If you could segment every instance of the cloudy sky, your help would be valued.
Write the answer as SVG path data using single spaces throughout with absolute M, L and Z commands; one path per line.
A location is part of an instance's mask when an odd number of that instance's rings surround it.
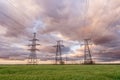
M 84 54 L 83 52 L 84 48 L 83 44 L 83 40 L 87 38 L 90 38 L 93 45 L 91 47 L 93 59 L 98 62 L 120 62 L 120 1 L 118 0 L 0 0 L 0 59 L 1 63 L 2 63 L 15 60 L 22 61 L 26 60 L 26 59 L 30 53 L 27 49 L 29 49 L 28 44 L 30 44 L 29 40 L 32 39 L 34 31 L 35 32 L 37 32 L 37 37 L 41 46 L 37 46 L 40 50 L 37 54 L 39 59 L 42 61 L 46 61 L 54 59 L 55 52 L 55 48 L 52 46 L 56 45 L 56 41 L 59 40 L 63 40 L 63 44 L 66 46 L 62 49 L 63 53 L 63 57 L 66 56 L 73 60 L 83 60 L 83 56 Z

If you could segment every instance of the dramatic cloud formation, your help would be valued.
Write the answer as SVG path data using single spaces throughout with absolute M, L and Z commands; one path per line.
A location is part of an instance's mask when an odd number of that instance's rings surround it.
M 119 16 L 120 10 L 120 1 L 118 0 L 21 0 L 23 1 L 15 0 L 1 0 L 0 3 L 0 40 L 1 38 L 0 45 L 0 57 L 6 59 L 10 59 L 16 57 L 15 59 L 26 59 L 29 53 L 26 46 L 24 46 L 30 43 L 26 40 L 32 39 L 32 35 L 33 31 L 38 33 L 37 35 L 42 45 L 38 47 L 41 51 L 42 52 L 38 52 L 38 55 L 41 60 L 52 59 L 54 58 L 55 50 L 55 48 L 51 46 L 56 45 L 56 41 L 59 40 L 63 40 L 65 45 L 65 48 L 63 48 L 63 56 L 67 56 L 71 58 L 78 58 L 82 59 L 83 53 L 82 49 L 83 51 L 83 46 L 80 46 L 79 41 L 81 44 L 83 40 L 90 37 L 94 45 L 93 48 L 93 58 L 99 61 L 119 61 L 120 59 L 118 56 L 120 56 L 120 50 L 119 52 L 120 46 L 120 14 Z M 98 54 L 100 53 L 98 52 L 102 50 L 107 50 L 103 53 Z M 49 56 L 47 57 L 44 56 Z

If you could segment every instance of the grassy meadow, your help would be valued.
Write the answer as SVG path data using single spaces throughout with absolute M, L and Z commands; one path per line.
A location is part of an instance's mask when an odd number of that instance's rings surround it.
M 120 65 L 0 65 L 0 80 L 120 80 Z

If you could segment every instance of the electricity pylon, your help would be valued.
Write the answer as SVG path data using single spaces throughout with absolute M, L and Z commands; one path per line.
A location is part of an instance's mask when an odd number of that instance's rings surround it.
M 84 39 L 84 64 L 93 64 L 93 62 L 91 54 L 90 46 L 88 46 L 92 44 L 88 43 L 92 40 L 90 39 Z
M 36 52 L 39 50 L 35 47 L 37 47 L 37 45 L 41 45 L 36 43 L 38 41 L 39 41 L 36 37 L 36 33 L 34 33 L 33 39 L 29 41 L 33 42 L 29 45 L 27 45 L 31 47 L 31 49 L 29 49 L 31 52 L 28 58 L 28 64 L 38 64 Z
M 53 47 L 56 47 L 56 51 L 55 60 L 55 64 L 64 64 L 62 57 L 62 47 L 64 47 L 63 43 L 62 45 L 63 41 L 62 40 L 58 40 L 60 41 L 57 41 L 57 45 Z

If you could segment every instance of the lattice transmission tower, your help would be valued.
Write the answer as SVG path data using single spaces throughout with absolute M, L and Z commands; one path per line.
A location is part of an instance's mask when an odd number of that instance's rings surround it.
M 91 52 L 90 45 L 93 45 L 91 44 L 90 43 L 91 39 L 84 39 L 84 64 L 93 64 L 94 62 L 93 63 Z
M 31 52 L 28 58 L 28 64 L 38 64 L 38 61 L 36 52 L 40 50 L 37 49 L 37 45 L 41 45 L 36 43 L 38 41 L 39 41 L 36 37 L 36 33 L 32 33 L 35 35 L 33 35 L 33 39 L 29 41 L 33 42 L 29 45 L 27 45 L 31 47 L 32 48 L 28 50 L 31 51 Z
M 64 62 L 62 58 L 62 47 L 64 47 L 63 42 L 64 41 L 61 40 L 57 41 L 57 45 L 53 47 L 56 47 L 56 51 L 55 60 L 55 64 L 64 64 Z

